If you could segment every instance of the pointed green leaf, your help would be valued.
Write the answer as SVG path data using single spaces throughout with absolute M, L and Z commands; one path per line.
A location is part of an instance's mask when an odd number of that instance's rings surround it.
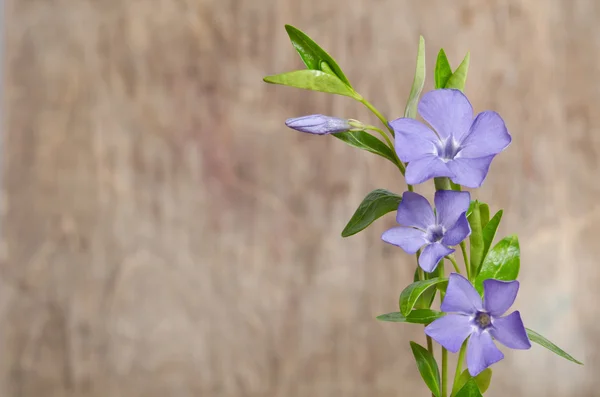
M 484 261 L 494 239 L 501 220 L 503 214 L 503 210 L 499 210 L 494 216 L 483 228 L 482 232 L 484 247 L 482 256 Z M 478 275 L 475 274 L 474 277 Z
M 433 302 L 437 293 L 437 289 L 432 287 L 427 289 L 419 298 L 415 304 L 414 309 L 430 309 Z M 426 280 L 432 278 L 437 277 L 436 272 L 430 273 L 423 272 Z M 417 265 L 414 275 L 413 281 L 415 282 L 419 281 L 419 265 Z M 440 268 L 438 265 L 438 269 Z
M 399 312 L 393 312 L 378 316 L 377 320 L 389 322 L 399 322 L 419 324 L 423 324 L 427 325 L 439 318 L 443 317 L 445 313 L 433 310 L 427 309 L 416 309 L 411 311 L 408 316 L 404 316 Z
M 457 393 L 469 380 L 473 379 L 478 387 L 479 390 L 482 394 L 486 392 L 489 387 L 491 381 L 492 373 L 491 368 L 487 368 L 475 377 L 473 378 L 468 371 L 469 370 L 464 370 L 453 386 L 451 396 L 455 397 Z
M 415 75 L 405 110 L 405 117 L 410 118 L 416 118 L 417 112 L 417 107 L 420 95 L 424 85 L 426 73 L 425 62 L 425 45 L 424 38 L 420 35 L 419 44 L 416 64 Z
M 346 132 L 334 133 L 332 135 L 345 142 L 351 146 L 371 152 L 387 159 L 397 165 L 397 158 L 394 152 L 383 142 L 365 131 L 344 131 Z
M 463 91 L 465 86 L 469 66 L 470 58 L 470 54 L 468 51 L 465 57 L 459 66 L 448 80 L 444 88 L 452 88 L 457 89 Z
M 436 361 L 432 354 L 428 350 L 416 343 L 411 341 L 410 345 L 417 364 L 417 367 L 425 383 L 431 391 L 435 397 L 440 397 L 440 378 L 439 369 Z
M 503 239 L 490 250 L 484 260 L 479 273 L 475 280 L 474 284 L 479 293 L 483 293 L 483 281 L 487 279 L 495 279 L 505 281 L 512 281 L 517 279 L 520 267 L 520 251 L 518 239 L 517 235 L 511 235 Z
M 526 331 L 530 340 L 542 346 L 563 358 L 564 358 L 576 364 L 583 365 L 583 363 L 577 360 L 573 357 L 544 337 L 536 332 L 530 329 L 526 328 Z
M 284 85 L 304 89 L 329 93 L 347 96 L 357 99 L 360 98 L 356 92 L 344 83 L 337 77 L 325 72 L 316 70 L 299 70 L 281 74 L 268 76 L 262 80 L 268 83 Z
M 488 204 L 484 203 L 480 203 L 479 208 L 481 225 L 482 229 L 486 226 L 489 221 L 490 217 L 490 212 Z
M 469 236 L 470 246 L 470 265 L 471 269 L 470 273 L 472 278 L 476 275 L 483 258 L 483 253 L 484 247 L 482 231 L 481 220 L 480 207 L 482 203 L 476 201 L 468 218 L 469 223 L 471 227 L 471 235 Z
M 441 48 L 438 54 L 436 63 L 435 68 L 434 78 L 435 82 L 434 88 L 436 89 L 445 88 L 448 81 L 452 74 L 452 70 L 444 50 Z
M 342 237 L 348 237 L 362 231 L 377 219 L 386 214 L 397 209 L 402 197 L 384 189 L 376 189 L 368 194 L 363 200 L 342 232 Z
M 456 394 L 455 397 L 481 397 L 484 395 L 482 395 L 476 382 L 474 379 L 470 379 Z
M 414 307 L 419 297 L 428 289 L 442 283 L 447 283 L 448 280 L 445 278 L 441 278 L 437 277 L 431 279 L 419 281 L 413 283 L 406 287 L 402 292 L 399 299 L 400 312 L 407 317 Z
M 290 25 L 285 25 L 285 28 L 289 36 L 292 43 L 308 69 L 321 70 L 327 73 L 330 72 L 336 76 L 344 83 L 348 86 L 351 87 L 350 83 L 334 59 L 329 54 L 313 41 L 310 37 L 300 30 Z M 323 62 L 325 62 L 326 71 L 324 68 Z
M 466 216 L 469 217 L 473 211 L 473 210 L 478 203 L 478 201 L 474 200 L 476 201 L 471 201 L 468 209 L 466 213 Z

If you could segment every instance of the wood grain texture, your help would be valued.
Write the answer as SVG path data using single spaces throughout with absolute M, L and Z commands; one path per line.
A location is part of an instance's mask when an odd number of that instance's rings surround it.
M 472 63 L 466 90 L 477 111 L 493 108 L 503 115 L 513 135 L 513 145 L 493 162 L 488 182 L 475 196 L 506 212 L 500 234 L 519 233 L 522 249 L 522 292 L 516 304 L 527 324 L 587 363 L 578 368 L 538 347 L 529 352 L 506 352 L 506 360 L 495 366 L 490 396 L 598 396 L 596 377 L 600 369 L 600 300 L 598 256 L 600 116 L 600 31 L 598 2 L 581 0 L 402 1 L 382 0 L 130 0 L 7 0 L 4 68 L 6 124 L 2 160 L 2 226 L 0 300 L 0 395 L 4 397 L 371 396 L 427 396 L 411 357 L 408 340 L 423 341 L 421 327 L 376 323 L 374 316 L 396 309 L 398 294 L 413 275 L 412 257 L 379 241 L 380 233 L 394 222 L 390 216 L 358 235 L 343 240 L 339 233 L 364 195 L 378 187 L 401 193 L 405 187 L 391 164 L 326 137 L 305 136 L 284 128 L 285 118 L 316 112 L 377 122 L 352 99 L 265 85 L 262 76 L 302 67 L 282 27 L 288 22 L 304 30 L 334 55 L 355 87 L 391 118 L 401 116 L 409 90 L 419 34 L 426 37 L 428 72 L 441 45 L 455 67 L 468 49 Z M 418 189 L 431 195 L 431 186 Z

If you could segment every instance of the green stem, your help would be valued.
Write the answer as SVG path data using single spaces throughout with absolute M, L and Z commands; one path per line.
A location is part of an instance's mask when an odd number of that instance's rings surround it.
M 470 265 L 468 256 L 466 250 L 466 245 L 464 241 L 460 243 L 460 245 L 461 249 L 465 265 L 467 276 L 468 279 L 471 280 L 470 273 Z
M 449 178 L 445 177 L 436 177 L 435 179 L 434 177 L 434 182 L 436 190 L 452 190 L 451 187 Z
M 459 356 L 458 356 L 455 374 L 453 384 L 452 392 L 454 393 L 455 391 L 454 389 L 457 385 L 458 380 L 460 377 L 462 373 L 462 365 L 465 357 L 467 342 L 465 341 L 462 346 L 459 352 Z
M 367 125 L 363 127 L 368 130 L 372 130 L 378 132 L 385 140 L 389 148 L 395 153 L 394 146 L 389 138 L 389 137 L 384 131 L 379 128 L 374 126 Z
M 448 352 L 442 345 L 442 363 L 441 386 L 441 397 L 447 397 L 447 393 L 448 363 Z M 441 268 L 441 272 L 442 278 L 445 274 L 444 265 L 444 261 L 443 258 L 439 265 Z M 440 291 L 440 303 L 444 302 L 443 301 L 445 296 L 445 292 Z
M 364 129 L 375 131 L 379 133 L 385 140 L 387 144 L 387 145 L 394 154 L 395 160 L 396 160 L 396 164 L 400 170 L 403 176 L 405 175 L 405 171 L 406 167 L 404 163 L 400 160 L 395 150 L 395 148 L 388 136 L 384 131 L 377 127 L 368 125 L 363 127 L 366 128 Z
M 374 113 L 379 120 L 383 123 L 390 132 L 391 136 L 394 138 L 395 134 L 393 130 L 389 125 L 387 119 L 369 102 L 364 98 L 363 98 L 359 101 L 362 103 L 370 110 Z
M 420 255 L 420 251 L 419 249 L 416 255 L 417 263 L 417 268 L 418 276 L 419 280 L 425 280 L 425 276 L 424 272 L 420 267 L 418 264 L 418 260 Z M 426 334 L 427 349 L 432 356 L 434 355 L 433 345 L 432 338 Z M 436 397 L 435 396 L 432 392 L 432 397 Z
M 460 274 L 460 271 L 457 263 L 453 255 L 449 255 L 444 258 L 446 258 L 450 260 L 453 266 L 456 271 L 456 272 Z

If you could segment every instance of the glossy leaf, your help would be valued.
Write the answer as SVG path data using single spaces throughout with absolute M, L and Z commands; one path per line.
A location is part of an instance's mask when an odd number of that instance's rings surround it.
M 482 234 L 484 247 L 483 248 L 483 252 L 482 257 L 483 255 L 484 260 L 493 242 L 503 214 L 503 210 L 499 210 L 489 222 L 483 227 Z M 477 275 L 475 273 L 474 277 Z
M 263 80 L 268 83 L 284 85 L 304 89 L 329 93 L 347 96 L 357 99 L 360 98 L 356 92 L 337 77 L 325 72 L 317 70 L 298 70 L 290 72 L 276 75 L 267 76 Z
M 417 367 L 424 381 L 434 396 L 440 397 L 440 375 L 437 363 L 434 357 L 427 349 L 416 343 L 411 341 L 410 345 L 417 364 Z
M 470 380 L 473 379 L 475 382 L 479 390 L 482 394 L 486 392 L 490 385 L 492 376 L 492 372 L 491 368 L 487 368 L 475 377 L 472 377 L 468 371 L 469 370 L 464 370 L 459 377 L 453 386 L 451 396 L 455 396 L 460 389 Z
M 436 295 L 438 289 L 431 287 L 424 292 L 419 298 L 415 304 L 414 309 L 430 309 Z M 415 282 L 419 281 L 419 271 L 420 267 L 417 265 L 414 275 L 413 281 Z M 436 272 L 430 273 L 423 272 L 425 279 L 433 278 L 437 276 Z
M 394 152 L 387 145 L 377 138 L 364 131 L 347 131 L 330 134 L 345 142 L 351 146 L 371 152 L 387 159 L 391 161 L 392 163 L 397 164 L 397 158 Z
M 407 316 L 411 312 L 420 296 L 428 289 L 437 285 L 441 283 L 447 283 L 448 280 L 445 278 L 436 277 L 431 279 L 419 281 L 413 283 L 406 287 L 402 292 L 399 299 L 399 303 L 400 311 L 403 315 Z
M 470 379 L 456 394 L 455 397 L 481 397 L 483 396 L 479 389 L 479 388 L 477 384 L 474 379 Z
M 425 45 L 424 38 L 420 36 L 414 79 L 406 106 L 404 116 L 408 118 L 416 118 L 417 112 L 417 107 L 419 100 L 419 98 L 425 82 L 426 71 L 425 64 Z
M 389 322 L 398 322 L 418 324 L 423 324 L 427 325 L 439 318 L 443 317 L 445 313 L 433 310 L 427 309 L 416 309 L 411 311 L 408 316 L 404 316 L 399 312 L 393 312 L 378 316 L 377 320 Z
M 550 341 L 541 335 L 534 331 L 530 329 L 526 328 L 527 335 L 531 341 L 536 343 L 542 346 L 563 358 L 564 358 L 576 364 L 583 365 L 583 363 L 579 361 L 570 355 Z
M 484 247 L 482 230 L 480 209 L 481 203 L 476 200 L 471 212 L 468 217 L 468 220 L 471 227 L 471 235 L 469 236 L 470 246 L 470 263 L 471 271 L 470 269 L 471 278 L 473 278 L 478 272 L 479 267 L 483 259 L 483 255 Z
M 367 195 L 359 206 L 342 232 L 342 237 L 348 237 L 362 231 L 377 219 L 389 212 L 397 210 L 398 206 L 401 201 L 401 196 L 384 189 L 376 189 Z
M 489 251 L 482 265 L 479 273 L 475 280 L 474 286 L 481 294 L 483 291 L 483 281 L 487 279 L 495 279 L 505 281 L 509 281 L 516 280 L 520 267 L 520 251 L 518 239 L 517 235 L 511 235 L 503 239 Z
M 303 32 L 295 27 L 290 25 L 285 25 L 285 28 L 289 36 L 292 43 L 308 69 L 319 70 L 326 72 L 328 72 L 327 68 L 344 83 L 348 86 L 351 87 L 350 83 L 334 59 L 308 36 Z M 323 62 L 325 62 L 325 67 L 323 66 Z
M 452 70 L 449 62 L 444 50 L 440 48 L 437 58 L 434 75 L 434 88 L 436 89 L 445 88 L 448 81 L 452 74 Z
M 463 91 L 464 89 L 467 77 L 470 59 L 470 54 L 468 51 L 465 57 L 459 66 L 448 80 L 444 88 L 452 88 L 457 89 Z

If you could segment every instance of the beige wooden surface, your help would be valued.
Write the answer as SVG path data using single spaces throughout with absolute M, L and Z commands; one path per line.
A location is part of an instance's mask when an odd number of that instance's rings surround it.
M 492 108 L 503 115 L 513 135 L 513 145 L 493 163 L 487 184 L 475 196 L 506 212 L 500 234 L 519 233 L 522 249 L 522 291 L 516 304 L 528 324 L 586 362 L 585 368 L 576 366 L 536 346 L 530 352 L 506 352 L 506 360 L 494 366 L 494 381 L 488 396 L 599 396 L 600 342 L 599 188 L 600 114 L 600 2 L 586 0 L 456 1 L 342 0 L 52 0 L 6 0 L 5 127 L 2 160 L 2 228 L 0 294 L 0 396 L 5 397 L 370 396 L 427 396 L 409 352 L 408 339 L 424 342 L 421 327 L 376 323 L 375 315 L 396 310 L 398 294 L 413 274 L 412 257 L 379 241 L 380 233 L 394 223 L 391 215 L 357 236 L 344 240 L 338 235 L 363 196 L 377 186 L 402 193 L 404 185 L 390 164 L 332 139 L 302 135 L 284 128 L 284 118 L 316 112 L 377 122 L 352 99 L 265 85 L 262 76 L 302 67 L 282 26 L 289 22 L 306 31 L 335 56 L 356 88 L 391 118 L 401 116 L 409 89 L 419 33 L 425 35 L 429 72 L 438 49 L 444 46 L 454 67 L 470 49 L 471 69 L 466 90 L 477 111 Z

